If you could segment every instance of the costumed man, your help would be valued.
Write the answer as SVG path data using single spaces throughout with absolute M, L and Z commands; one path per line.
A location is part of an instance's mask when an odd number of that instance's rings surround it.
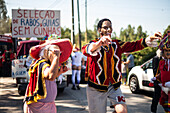
M 153 39 L 158 39 L 162 36 L 161 35 L 160 33 L 155 33 L 154 36 L 143 38 L 139 40 L 132 42 L 123 42 L 120 40 L 114 39 L 113 41 L 111 38 L 112 28 L 112 24 L 110 20 L 108 19 L 101 19 L 97 25 L 97 29 L 100 34 L 100 38 L 93 40 L 82 48 L 83 54 L 87 56 L 87 61 L 86 70 L 89 71 L 85 73 L 88 78 L 88 85 L 86 89 L 87 91 L 87 96 L 89 111 L 89 113 L 106 113 L 107 99 L 110 99 L 111 102 L 114 107 L 116 112 L 119 113 L 127 113 L 127 108 L 125 100 L 125 96 L 122 93 L 120 88 L 122 75 L 121 74 L 121 54 L 125 52 L 131 52 L 135 51 L 140 50 L 148 46 L 156 47 L 157 45 L 152 44 Z
M 32 56 L 32 58 L 36 59 L 30 66 L 29 70 L 30 80 L 29 84 L 28 84 L 25 96 L 24 105 L 24 113 L 55 113 L 57 112 L 56 107 L 54 101 L 56 97 L 57 93 L 57 86 L 56 81 L 55 81 L 57 77 L 68 70 L 67 67 L 61 66 L 60 70 L 59 68 L 60 64 L 68 59 L 72 51 L 72 45 L 69 39 L 59 39 L 57 40 L 50 40 L 52 41 L 47 40 L 44 44 L 35 46 L 30 49 L 30 56 Z
M 162 90 L 161 92 L 160 103 L 164 109 L 165 113 L 170 113 L 170 33 L 168 30 L 168 32 L 163 38 L 160 44 L 160 46 L 159 46 L 162 51 L 162 58 L 159 63 L 159 66 L 158 71 L 159 71 L 161 72 L 156 74 L 158 75 L 156 77 L 158 81 L 161 81 L 161 85 L 160 85 Z

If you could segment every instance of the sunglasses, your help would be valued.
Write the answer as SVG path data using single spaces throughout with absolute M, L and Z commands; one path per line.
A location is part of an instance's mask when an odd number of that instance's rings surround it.
M 112 29 L 111 25 L 110 27 L 105 26 L 100 28 L 106 29 L 104 30 Z

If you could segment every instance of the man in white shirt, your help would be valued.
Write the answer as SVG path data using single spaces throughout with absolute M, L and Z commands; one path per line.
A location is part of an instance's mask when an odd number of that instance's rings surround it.
M 80 90 L 79 84 L 81 79 L 80 75 L 81 77 L 80 73 L 81 75 L 81 61 L 83 66 L 84 64 L 84 60 L 83 55 L 80 51 L 79 53 L 79 49 L 78 46 L 77 48 L 75 44 L 73 48 L 73 53 L 71 54 L 72 64 L 72 82 L 73 86 L 72 89 L 75 90 L 76 90 L 75 83 L 75 78 L 77 74 L 77 89 Z

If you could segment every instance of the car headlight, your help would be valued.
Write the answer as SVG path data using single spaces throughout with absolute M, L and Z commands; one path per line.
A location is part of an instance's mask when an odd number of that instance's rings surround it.
M 28 83 L 27 79 L 25 78 L 21 79 L 18 81 L 21 83 Z

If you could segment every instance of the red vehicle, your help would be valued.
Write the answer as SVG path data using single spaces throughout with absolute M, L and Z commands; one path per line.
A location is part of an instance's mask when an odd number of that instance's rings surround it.
M 9 76 L 10 78 L 11 74 L 11 62 L 15 57 L 14 51 L 16 47 L 15 44 L 15 38 L 14 40 L 11 36 L 1 35 L 0 36 L 0 76 L 7 77 Z

